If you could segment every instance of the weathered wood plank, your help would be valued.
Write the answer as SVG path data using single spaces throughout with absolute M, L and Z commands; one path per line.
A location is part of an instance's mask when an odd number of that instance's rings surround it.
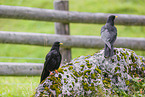
M 69 23 L 55 23 L 55 32 L 56 34 L 65 35 L 70 35 Z M 57 10 L 63 10 L 68 11 L 69 9 L 69 4 L 68 0 L 63 1 L 65 0 L 55 0 L 54 3 L 54 9 Z M 60 51 L 62 55 L 62 59 L 61 63 L 70 62 L 71 60 L 71 49 L 69 48 L 62 48 L 64 47 L 60 48 Z
M 57 40 L 64 43 L 63 47 L 68 48 L 73 48 L 71 47 L 78 48 L 104 48 L 104 43 L 99 36 L 86 36 L 66 35 L 60 35 L 48 34 L 32 33 L 16 32 L 12 32 L 0 31 L 0 43 L 18 44 L 34 45 L 45 46 L 50 46 Z M 145 50 L 145 38 L 136 38 L 122 37 L 118 37 L 116 41 L 114 46 L 117 47 L 129 48 L 135 50 Z
M 42 71 L 43 65 L 44 64 L 38 63 L 14 63 L 0 62 L 0 75 L 9 76 L 40 76 Z
M 12 6 L 0 5 L 0 18 L 4 18 L 19 19 L 33 20 L 46 21 L 55 22 L 70 23 L 86 23 L 101 24 L 105 24 L 107 17 L 111 14 L 101 13 L 96 13 L 78 12 L 61 11 L 55 10 L 41 9 L 37 8 L 23 7 L 16 6 Z M 115 20 L 115 24 L 122 25 L 130 25 L 145 26 L 145 16 L 141 15 L 134 15 L 118 14 L 114 14 L 118 16 L 119 17 Z

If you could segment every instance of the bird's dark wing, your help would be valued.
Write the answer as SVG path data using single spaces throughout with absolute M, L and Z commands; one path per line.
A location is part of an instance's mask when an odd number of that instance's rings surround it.
M 111 50 L 111 46 L 110 41 L 111 41 L 110 36 L 111 36 L 109 31 L 108 30 L 104 25 L 101 29 L 101 39 L 106 43 L 104 44 L 108 44 L 107 45 Z
M 57 59 L 58 61 L 57 62 L 56 69 L 58 69 L 61 63 L 62 57 L 60 53 L 58 53 Z
M 54 69 L 55 66 L 57 62 L 56 58 L 58 54 L 59 53 L 55 50 L 50 51 L 47 55 L 46 58 L 44 65 L 44 67 L 46 70 L 50 70 Z
M 115 26 L 114 26 L 110 32 L 111 32 L 111 44 L 114 44 L 115 41 L 117 36 L 117 30 Z
M 53 50 L 49 52 L 46 56 L 44 65 L 43 70 L 41 75 L 41 79 L 40 82 L 42 82 L 45 78 L 49 76 L 50 72 L 49 73 L 49 69 L 50 71 L 55 68 L 56 60 L 55 62 L 55 57 L 57 53 L 57 51 Z

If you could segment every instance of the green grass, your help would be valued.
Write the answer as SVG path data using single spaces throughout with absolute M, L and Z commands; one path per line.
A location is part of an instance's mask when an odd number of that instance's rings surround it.
M 144 12 L 145 6 L 145 0 L 70 0 L 69 3 L 70 11 L 88 12 L 99 13 L 109 13 L 128 14 L 145 15 L 145 10 Z M 0 79 L 0 96 L 5 97 L 27 97 L 31 95 L 35 92 L 35 88 L 38 86 L 40 77 L 13 77 L 1 76 Z M 0 19 L 0 31 L 7 31 L 24 32 L 43 33 L 54 34 L 54 23 L 50 22 L 34 21 L 25 20 L 5 19 Z M 42 46 L 43 47 L 37 46 L 20 45 L 6 44 L 0 44 L 0 57 L 17 57 L 40 58 L 44 59 L 46 54 L 50 49 L 50 47 Z M 37 0 L 33 1 L 27 0 L 0 0 L 0 4 L 3 5 L 21 6 L 32 7 L 42 8 L 49 9 L 53 9 L 53 0 Z M 100 30 L 102 26 L 103 25 L 93 24 L 70 24 L 70 29 L 71 35 L 91 35 L 100 36 Z M 118 29 L 118 37 L 145 37 L 145 27 L 141 26 L 123 26 L 115 25 Z M 74 58 L 79 56 L 84 55 L 92 54 L 98 51 L 98 49 L 86 49 L 72 48 L 72 57 Z M 7 58 L 9 59 L 0 58 L 0 62 L 33 62 L 42 63 L 45 61 L 43 60 L 37 60 L 19 59 L 15 59 Z M 137 54 L 145 56 L 145 52 L 141 51 L 136 51 Z
M 35 93 L 35 89 L 39 84 L 39 79 L 40 81 L 39 77 L 17 77 L 13 76 L 9 77 L 0 76 L 0 97 L 29 97 Z

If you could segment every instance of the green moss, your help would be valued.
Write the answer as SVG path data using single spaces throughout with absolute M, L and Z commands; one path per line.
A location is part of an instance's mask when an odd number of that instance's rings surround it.
M 139 59 L 137 58 L 139 57 L 135 56 L 136 59 Z
M 84 90 L 87 91 L 89 91 L 89 88 L 85 86 L 84 85 Z
M 113 64 L 114 60 L 114 59 L 111 59 Z
M 117 63 L 118 66 L 121 66 L 119 65 L 121 64 Z
M 56 95 L 57 97 L 58 97 L 58 96 L 61 92 L 59 88 L 57 88 L 55 89 Z
M 61 80 L 62 77 L 60 73 L 58 76 Z
M 78 61 L 74 62 L 77 63 L 81 63 Z
M 44 89 L 47 91 L 49 91 L 49 88 L 46 86 Z
M 95 88 L 94 83 L 91 83 L 91 86 L 88 88 L 92 91 L 95 91 Z
M 132 64 L 134 68 L 137 68 L 137 64 Z
M 66 85 L 68 83 L 65 79 L 64 82 Z
M 129 85 L 130 81 L 129 83 L 129 80 L 127 80 L 125 81 L 126 85 Z
M 116 54 L 116 49 L 114 49 L 114 54 Z
M 89 88 L 87 83 L 83 83 L 83 87 L 85 91 L 89 91 Z
M 73 63 L 69 63 L 68 65 L 73 65 Z
M 127 72 L 127 68 L 128 67 L 124 66 L 124 72 L 123 70 L 124 73 Z
M 142 59 L 144 58 L 140 57 L 139 57 L 141 61 L 142 62 L 143 62 Z
M 109 83 L 105 80 L 103 80 L 103 83 L 105 84 Z
M 79 77 L 79 74 L 75 71 L 73 74 L 77 77 Z
M 89 63 L 89 60 L 84 60 L 88 63 Z
M 71 66 L 67 69 L 72 70 L 73 68 L 73 66 Z
M 126 50 L 126 55 L 130 55 L 129 54 Z
M 75 83 L 79 82 L 78 81 L 78 79 L 75 79 Z
M 71 74 L 71 76 L 75 79 L 76 79 L 74 75 Z
M 120 71 L 120 67 L 115 67 L 115 74 L 119 69 Z
M 121 56 L 126 56 L 126 54 L 124 53 L 120 53 L 123 55 Z
M 91 86 L 94 86 L 94 83 L 91 83 Z
M 87 66 L 91 66 L 91 64 L 89 63 L 87 63 Z
M 117 73 L 113 75 L 115 76 L 119 77 L 117 76 L 121 77 L 121 74 L 120 73 Z
M 120 61 L 120 58 L 118 54 L 117 56 L 117 60 Z
M 93 79 L 97 79 L 95 77 L 95 73 L 93 73 L 92 75 L 91 73 L 91 78 Z
M 101 74 L 101 70 L 99 68 L 95 68 L 96 71 L 100 74 Z
M 72 88 L 71 84 L 69 87 L 70 88 Z
M 58 83 L 62 82 L 61 81 L 60 78 L 56 77 L 57 78 L 53 78 L 53 82 Z
M 90 86 L 89 88 L 90 89 L 88 90 L 95 91 L 95 87 L 94 86 Z
M 64 71 L 67 71 L 67 69 L 64 69 Z
M 121 59 L 123 59 L 123 56 L 121 56 Z
M 74 86 L 74 82 L 72 82 L 73 87 Z
M 80 70 L 83 71 L 83 68 Z
M 79 75 L 82 76 L 83 74 L 83 72 L 79 71 Z
M 94 81 L 92 82 L 97 83 L 99 81 Z
M 48 80 L 53 81 L 55 80 L 52 78 L 48 78 Z
M 88 78 L 88 76 L 86 75 L 83 77 Z
M 125 61 L 127 58 L 127 56 L 124 56 Z
M 141 69 L 143 72 L 145 69 L 143 66 Z
M 86 67 L 91 68 L 93 66 L 88 66 Z
M 61 80 L 58 76 L 57 79 L 60 84 L 61 82 Z
M 52 86 L 51 84 L 50 89 L 55 90 L 55 86 L 53 84 Z
M 90 70 L 86 70 L 85 69 L 84 74 L 89 73 L 92 71 Z
M 60 73 L 64 74 L 62 67 L 61 69 L 60 67 L 57 71 Z
M 84 68 L 85 65 L 80 65 L 80 67 Z
M 69 75 L 65 75 L 67 76 L 68 79 L 69 77 Z
M 132 61 L 133 63 L 137 60 L 134 58 L 134 54 L 132 53 L 130 58 Z

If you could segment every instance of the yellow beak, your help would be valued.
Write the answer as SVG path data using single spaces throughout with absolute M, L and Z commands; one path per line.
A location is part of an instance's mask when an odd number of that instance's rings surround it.
M 59 45 L 63 45 L 63 43 L 59 43 Z
M 118 16 L 115 16 L 116 19 Z

